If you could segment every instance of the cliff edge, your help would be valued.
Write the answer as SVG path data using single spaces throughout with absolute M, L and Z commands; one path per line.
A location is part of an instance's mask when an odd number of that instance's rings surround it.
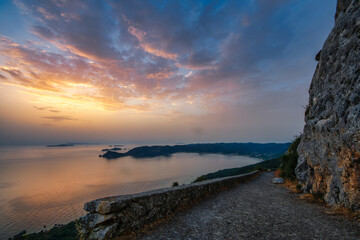
M 298 164 L 296 168 L 296 174 L 299 181 L 305 183 L 305 191 L 322 193 L 326 202 L 332 205 L 337 204 L 360 210 L 360 0 L 338 0 L 335 18 L 335 25 L 325 42 L 317 57 L 318 62 L 309 91 L 309 102 L 305 114 L 305 126 L 301 141 L 297 150 L 299 155 Z

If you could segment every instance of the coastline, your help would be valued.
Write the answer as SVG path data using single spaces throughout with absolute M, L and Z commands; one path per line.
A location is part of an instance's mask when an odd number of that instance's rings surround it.
M 77 230 L 76 227 L 76 223 L 79 219 L 74 219 L 74 220 L 60 227 L 54 227 L 46 231 L 42 231 L 33 233 L 28 233 L 22 237 L 14 239 L 22 240 L 42 239 L 44 236 L 49 237 L 54 235 L 55 237 L 60 235 L 63 237 L 69 237 L 66 239 L 70 240 L 75 239 Z M 233 171 L 242 172 L 239 174 L 244 174 L 252 172 L 255 170 L 265 170 L 265 166 L 269 166 L 272 169 L 276 168 L 281 164 L 279 158 L 275 158 L 277 159 L 268 160 L 238 168 L 225 169 L 210 173 L 203 175 L 204 176 L 215 174 L 222 171 L 222 177 L 220 178 L 234 176 Z M 184 186 L 196 183 L 196 180 L 203 176 L 199 176 L 191 183 Z M 211 179 L 216 179 L 215 177 Z

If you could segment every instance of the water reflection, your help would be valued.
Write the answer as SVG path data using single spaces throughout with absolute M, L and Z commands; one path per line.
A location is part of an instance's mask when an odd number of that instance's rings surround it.
M 202 174 L 222 169 L 247 165 L 260 160 L 248 157 L 228 156 L 213 154 L 202 155 L 190 153 L 180 153 L 169 156 L 136 159 L 129 157 L 108 161 L 97 156 L 105 146 L 76 146 L 67 148 L 23 147 L 12 147 L 0 148 L 0 212 L 0 236 L 8 237 L 24 229 L 31 231 L 39 231 L 43 225 L 51 226 L 57 223 L 65 223 L 84 214 L 82 209 L 83 204 L 87 201 L 106 196 L 122 194 L 130 194 L 158 188 L 169 187 L 175 180 L 181 184 L 188 183 Z

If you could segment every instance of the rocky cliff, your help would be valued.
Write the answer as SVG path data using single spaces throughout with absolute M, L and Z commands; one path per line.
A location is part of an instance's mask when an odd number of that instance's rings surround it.
M 311 84 L 309 92 L 309 102 L 305 114 L 305 127 L 298 150 L 299 157 L 296 172 L 299 181 L 304 182 L 306 191 L 323 193 L 325 201 L 331 205 L 338 204 L 360 210 L 360 0 L 338 0 L 337 9 L 335 16 L 335 26 L 326 40 L 322 49 L 317 56 L 318 63 Z

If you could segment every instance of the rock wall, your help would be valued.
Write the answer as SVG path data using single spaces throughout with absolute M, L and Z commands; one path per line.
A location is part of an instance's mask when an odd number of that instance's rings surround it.
M 299 157 L 296 172 L 298 179 L 305 184 L 305 190 L 312 192 L 320 192 L 324 194 L 324 200 L 331 205 L 337 204 L 356 209 L 360 209 L 360 92 L 360 0 L 338 0 L 337 9 L 335 16 L 335 26 L 326 40 L 322 49 L 318 56 L 318 63 L 311 84 L 309 92 L 309 102 L 305 114 L 305 127 L 298 150 Z
M 144 226 L 184 208 L 188 207 L 220 191 L 224 190 L 251 179 L 257 176 L 260 172 L 255 170 L 255 172 L 236 176 L 212 180 L 181 186 L 156 190 L 132 195 L 124 195 L 104 198 L 85 203 L 84 208 L 88 214 L 80 218 L 79 222 L 81 229 L 81 234 L 84 239 L 113 239 L 127 234 L 140 229 Z

